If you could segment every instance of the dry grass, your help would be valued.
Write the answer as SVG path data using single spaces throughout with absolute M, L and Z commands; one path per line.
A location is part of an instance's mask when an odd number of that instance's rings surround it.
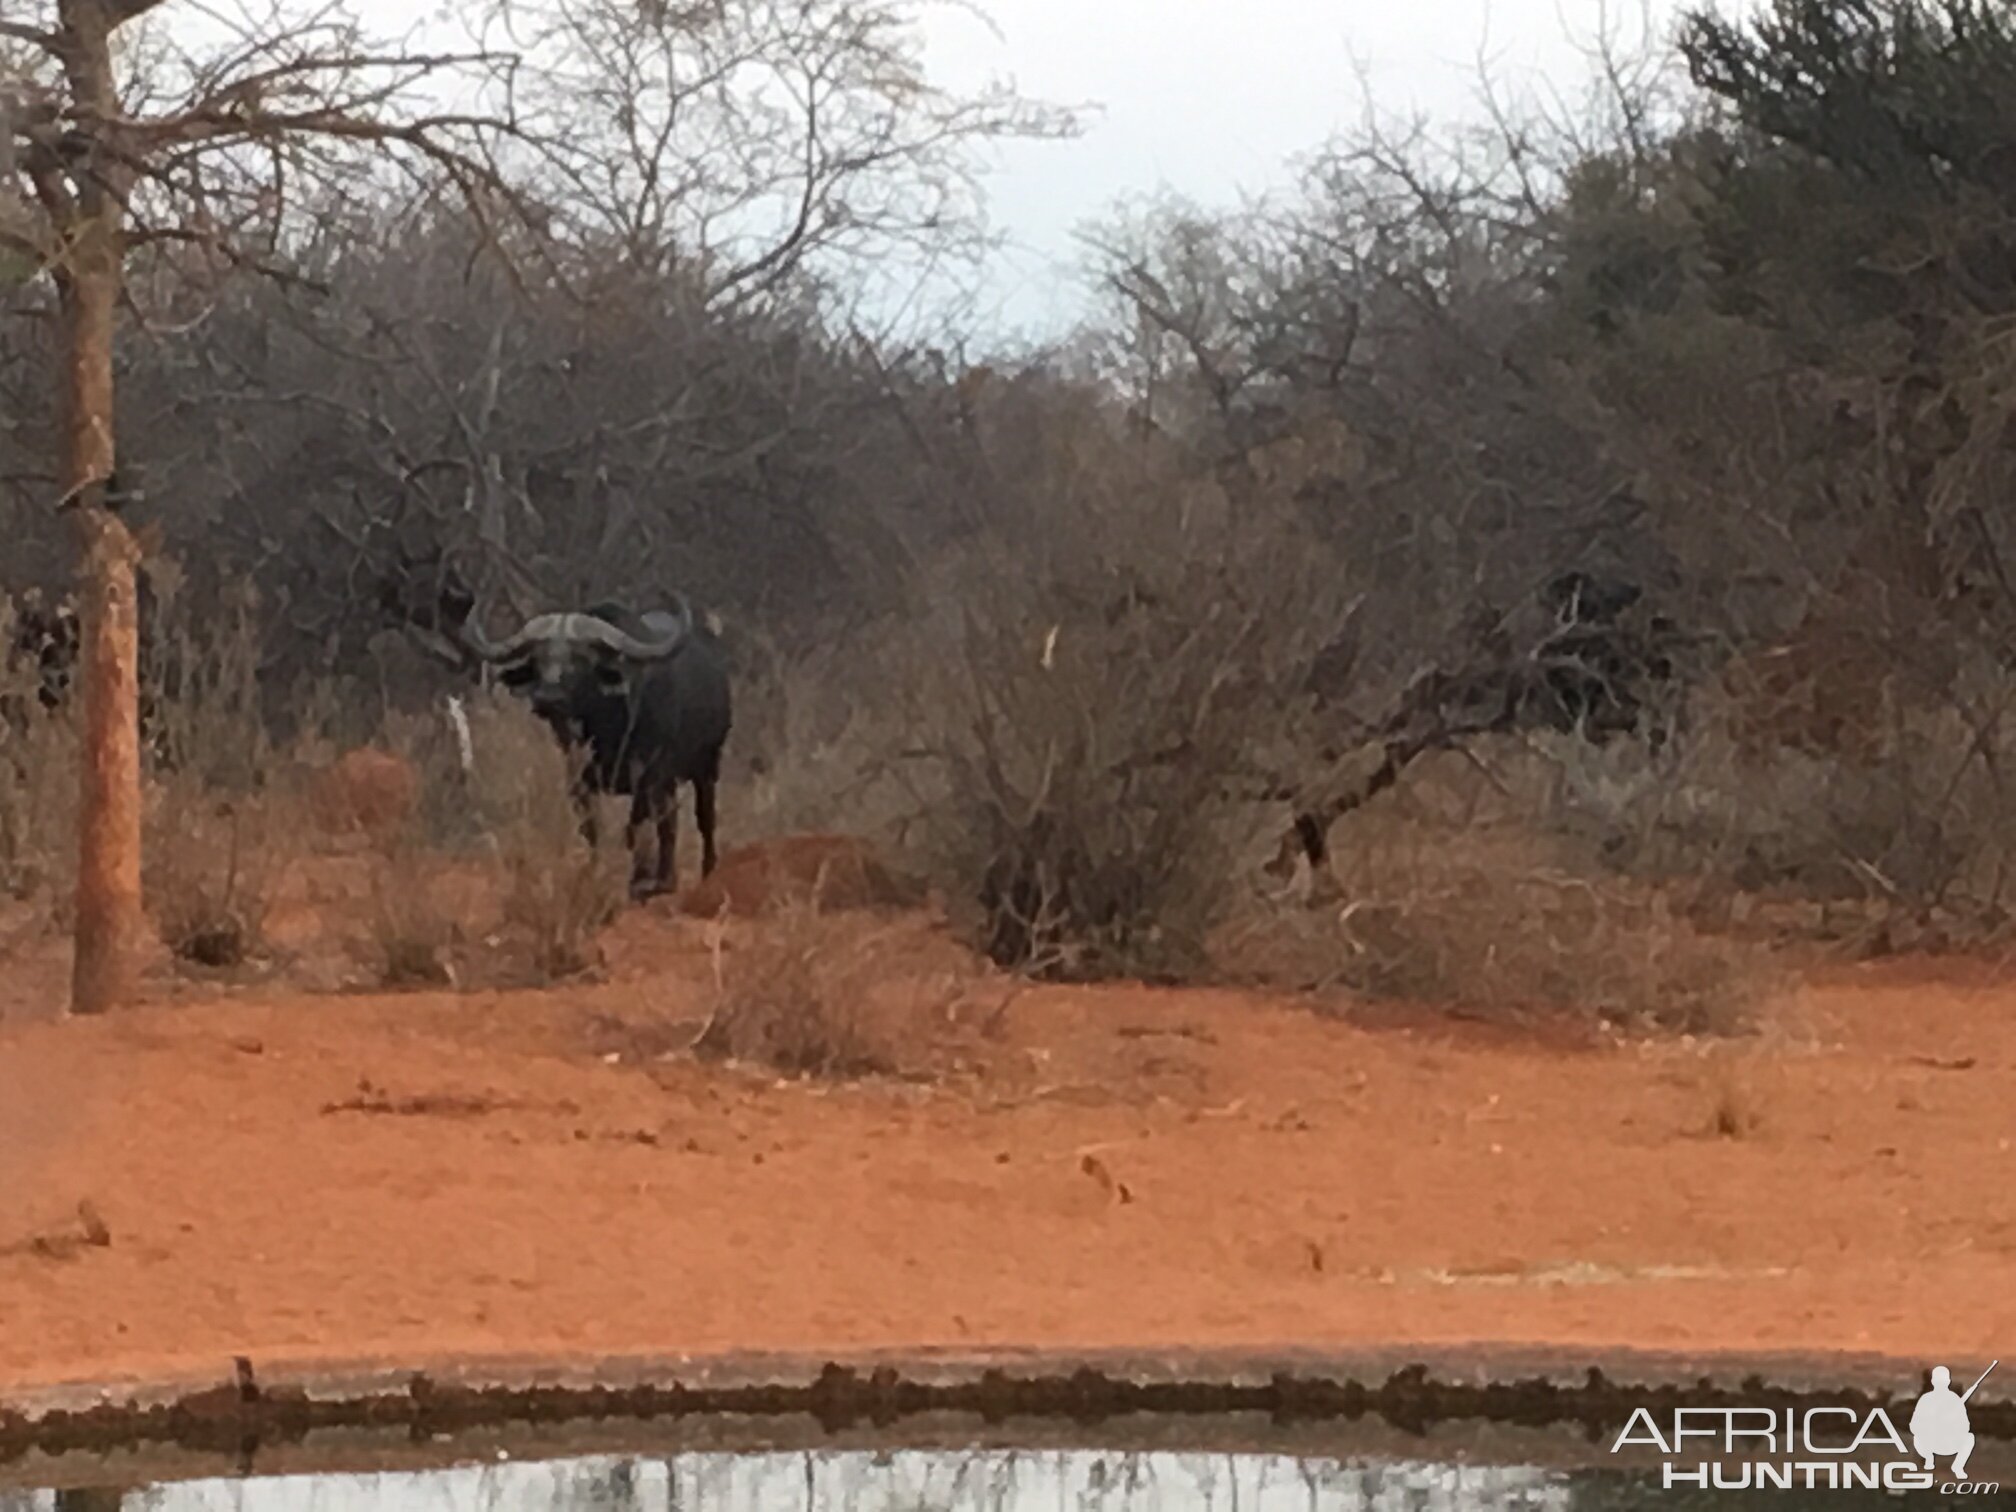
M 755 1064 L 797 1078 L 849 1079 L 874 1076 L 938 1077 L 958 1068 L 960 1043 L 988 1027 L 973 1020 L 980 973 L 968 955 L 921 931 L 917 919 L 874 920 L 857 913 L 824 913 L 808 895 L 787 900 L 771 917 L 732 936 L 717 925 L 716 994 L 711 1015 L 692 1047 L 701 1057 Z
M 1979 945 L 2005 934 L 2016 914 L 2008 857 L 2016 847 L 2016 725 L 2000 716 L 2002 707 L 2016 708 L 2016 685 L 1999 676 L 1963 690 L 1949 707 L 1898 713 L 1856 753 L 1828 755 L 1739 739 L 1738 713 L 1714 687 L 1697 696 L 1693 727 L 1674 759 L 1658 762 L 1623 744 L 1601 751 L 1564 740 L 1535 742 L 1521 758 L 1495 764 L 1530 824 L 1574 838 L 1616 872 L 1662 888 L 1690 910 L 1698 899 L 1717 920 L 1774 940 L 1823 939 L 1851 955 L 1921 944 Z
M 731 645 L 735 660 L 735 727 L 725 755 L 723 791 L 733 795 L 734 843 L 816 831 L 841 831 L 880 846 L 901 846 L 934 795 L 918 791 L 926 779 L 901 699 L 890 696 L 891 669 L 914 666 L 930 654 L 928 629 L 914 622 L 888 621 L 856 627 L 790 654 L 752 629 L 742 628 Z
M 331 839 L 363 838 L 382 847 L 395 843 L 405 830 L 418 800 L 419 776 L 411 761 L 374 746 L 359 746 L 314 767 L 307 790 L 308 806 L 317 827 Z
M 72 704 L 52 713 L 38 702 L 39 668 L 0 653 L 0 712 L 13 722 L 0 724 L 0 892 L 17 899 L 46 903 L 54 914 L 67 909 L 74 876 L 74 846 L 79 738 Z M 0 595 L 0 649 L 12 644 L 17 612 L 13 602 Z
M 2016 790 L 2003 786 L 2016 746 L 1992 711 L 2015 700 L 1992 678 L 1946 709 L 1895 714 L 1850 757 L 1737 739 L 1722 691 L 1702 689 L 1679 748 L 1657 756 L 1626 740 L 1603 747 L 1552 733 L 1476 741 L 1468 752 L 1425 758 L 1397 787 L 1336 827 L 1326 909 L 1269 908 L 1220 933 L 1220 960 L 1239 979 L 1443 1003 L 1498 1018 L 1553 1014 L 1652 1030 L 1721 1032 L 1749 1027 L 1786 969 L 1823 951 L 1854 955 L 1981 944 L 2009 925 L 2007 854 L 2016 842 Z
M 79 734 L 68 710 L 54 716 L 37 714 L 22 731 L 5 732 L 5 750 L 0 752 L 0 891 L 17 899 L 43 901 L 59 919 L 67 908 L 75 873 L 75 820 L 78 797 Z
M 454 986 L 460 978 L 455 956 L 467 937 L 463 920 L 453 908 L 445 905 L 424 854 L 396 842 L 374 865 L 371 871 L 369 924 L 363 954 L 378 983 L 387 987 Z
M 1778 976 L 1758 948 L 1698 929 L 1660 890 L 1606 873 L 1567 842 L 1518 825 L 1456 824 L 1382 803 L 1348 819 L 1333 837 L 1333 874 L 1316 903 L 1278 902 L 1220 933 L 1220 968 L 1239 981 L 1303 990 L 1345 989 L 1366 998 L 1436 1005 L 1502 1022 L 1573 1022 L 1634 1032 L 1723 1035 L 1751 1031 Z
M 567 759 L 549 730 L 506 694 L 473 694 L 465 700 L 473 761 L 464 769 L 454 729 L 442 710 L 394 723 L 388 742 L 419 775 L 418 795 L 410 810 L 406 844 L 476 852 L 493 874 L 501 901 L 504 947 L 525 960 L 534 981 L 553 981 L 595 970 L 601 960 L 597 937 L 627 901 L 628 861 L 621 816 L 605 804 L 596 848 L 586 846 L 569 792 Z M 417 927 L 422 939 L 398 947 L 423 951 L 442 931 L 423 917 Z
M 234 794 L 259 790 L 282 764 L 265 718 L 259 674 L 261 656 L 256 595 L 249 587 L 206 609 L 181 600 L 173 587 L 173 575 L 163 566 L 153 573 L 159 600 L 148 638 L 149 657 L 144 673 L 146 754 L 158 770 L 197 787 Z
M 1408 899 L 1369 900 L 1339 916 L 1345 947 L 1343 977 L 1348 985 L 1371 994 L 1444 1004 L 1500 1016 L 1568 1014 L 1632 1032 L 1727 1034 L 1752 1029 L 1765 992 L 1758 965 L 1742 946 L 1695 930 L 1658 896 L 1595 880 L 1563 877 L 1508 877 L 1480 874 L 1449 878 L 1442 886 Z
M 1008 524 L 969 561 L 938 561 L 930 608 L 835 640 L 803 665 L 773 656 L 733 746 L 740 773 L 724 790 L 725 830 L 865 834 L 931 879 L 969 941 L 997 963 L 1031 975 L 1242 981 L 1436 1002 L 1504 1019 L 1546 1015 L 1665 1031 L 1725 1032 L 1749 1024 L 1774 975 L 1721 929 L 1785 947 L 1807 902 L 1857 950 L 1979 940 L 2009 923 L 2007 855 L 2016 850 L 2016 737 L 1996 712 L 2016 701 L 2006 674 L 1976 668 L 1948 708 L 1888 707 L 1885 726 L 1846 755 L 1737 738 L 1716 688 L 1703 689 L 1676 755 L 1549 734 L 1477 740 L 1469 752 L 1432 755 L 1338 829 L 1332 907 L 1247 909 L 1255 836 L 1285 820 L 1285 803 L 1251 804 L 1248 760 L 1261 742 L 1292 743 L 1307 641 L 1280 627 L 1314 592 L 1280 569 L 1286 534 L 1241 556 L 1244 527 L 1218 494 L 1093 436 L 1006 479 Z M 277 884 L 314 829 L 360 837 L 379 859 L 360 954 L 386 984 L 564 979 L 599 967 L 599 934 L 625 904 L 628 865 L 619 803 L 605 803 L 600 847 L 584 846 L 554 737 L 508 694 L 469 694 L 470 765 L 439 705 L 393 722 L 385 750 L 276 749 L 262 718 L 253 609 L 248 600 L 181 627 L 172 600 L 151 680 L 147 893 L 163 937 L 181 958 L 226 967 L 260 953 Z M 854 1022 L 875 969 L 916 987 L 894 949 L 805 904 L 737 943 L 707 1050 L 817 1075 L 896 1066 L 877 1027 Z M 28 713 L 0 751 L 0 888 L 61 920 L 73 867 L 76 731 L 33 701 L 32 668 L 0 668 L 0 697 Z M 479 909 L 458 911 L 424 894 L 422 857 L 475 856 L 486 876 Z
M 178 959 L 216 969 L 242 965 L 265 950 L 265 928 L 286 869 L 297 853 L 299 825 L 292 806 L 269 795 L 221 795 L 190 780 L 173 780 L 156 788 L 147 819 L 152 835 L 144 853 L 146 893 L 159 934 Z
M 1752 1137 L 1762 1130 L 1765 1120 L 1763 1102 L 1753 1076 L 1746 1066 L 1724 1058 L 1718 1062 L 1709 1085 L 1709 1108 L 1704 1132 L 1713 1138 L 1734 1140 Z
M 388 716 L 383 742 L 418 774 L 417 792 L 405 818 L 403 840 L 419 847 L 454 854 L 493 849 L 491 831 L 534 798 L 533 783 L 561 778 L 550 736 L 501 695 L 469 694 L 462 701 L 471 732 L 472 767 L 463 768 L 457 734 L 446 709 L 439 705 Z M 523 764 L 531 763 L 534 772 L 529 777 Z
M 146 809 L 143 858 L 145 891 L 157 930 L 178 959 L 210 968 L 235 968 L 265 951 L 267 921 L 287 869 L 305 850 L 305 823 L 293 767 L 275 748 L 264 721 L 260 695 L 256 605 L 247 594 L 229 602 L 213 615 L 181 614 L 169 593 L 154 628 L 155 654 L 149 670 L 150 714 L 146 730 L 155 772 Z
M 506 886 L 504 908 L 507 927 L 517 932 L 526 945 L 534 972 L 543 980 L 557 980 L 597 969 L 603 960 L 596 938 L 626 904 L 628 863 L 619 841 L 611 841 L 605 831 L 602 845 L 591 851 L 571 829 L 525 824 L 506 836 L 502 859 Z

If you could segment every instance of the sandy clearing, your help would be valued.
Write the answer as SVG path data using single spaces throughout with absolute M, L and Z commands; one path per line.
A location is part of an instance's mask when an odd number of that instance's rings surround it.
M 600 1038 L 611 1019 L 698 1015 L 704 964 L 691 926 L 654 918 L 629 927 L 612 984 L 540 993 L 368 996 L 215 995 L 87 1023 L 0 1024 L 0 1247 L 76 1231 L 75 1204 L 88 1198 L 113 1232 L 110 1247 L 0 1253 L 0 1395 L 61 1382 L 209 1373 L 240 1352 L 271 1370 L 314 1359 L 931 1347 L 1097 1349 L 1529 1345 L 1605 1350 L 1879 1351 L 1923 1359 L 1992 1357 L 2016 1339 L 2015 989 L 1974 975 L 1893 968 L 1840 975 L 1799 995 L 1765 1044 L 1707 1054 L 1683 1046 L 1573 1049 L 1421 1020 L 1372 1029 L 1241 994 L 1122 989 L 1033 991 L 1014 1001 L 999 1055 L 1019 1073 L 950 1086 L 805 1087 L 683 1061 L 609 1065 Z M 1734 1102 L 1757 1126 L 1735 1139 L 1710 1133 L 1718 1109 Z

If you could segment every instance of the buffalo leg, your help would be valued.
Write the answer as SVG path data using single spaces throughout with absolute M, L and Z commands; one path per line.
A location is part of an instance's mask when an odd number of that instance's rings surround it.
M 1312 871 L 1319 871 L 1328 863 L 1328 842 L 1325 827 L 1318 816 L 1310 814 L 1300 814 L 1295 817 L 1293 824 L 1294 831 Z
M 702 842 L 702 877 L 711 874 L 717 865 L 716 834 L 716 792 L 719 775 L 719 756 L 717 752 L 693 783 L 696 819 Z
M 660 892 L 671 892 L 676 886 L 676 865 L 677 796 L 676 789 L 664 796 L 657 817 L 658 867 L 657 886 Z
M 674 873 L 676 811 L 666 795 L 656 795 L 639 792 L 633 796 L 627 833 L 632 860 L 631 890 L 634 897 L 643 898 L 667 890 Z M 657 854 L 654 868 L 643 849 L 647 829 L 655 831 Z

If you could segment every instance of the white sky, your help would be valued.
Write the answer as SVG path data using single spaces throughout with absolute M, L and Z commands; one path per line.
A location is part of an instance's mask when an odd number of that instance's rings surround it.
M 1606 32 L 1632 45 L 1650 28 L 1664 39 L 1681 7 L 1674 0 L 985 0 L 1001 37 L 950 9 L 929 22 L 933 63 L 948 84 L 1007 74 L 1032 97 L 1103 105 L 1084 138 L 1064 144 L 1019 144 L 1005 150 L 989 191 L 993 221 L 1014 243 L 989 278 L 989 291 L 1010 324 L 1054 319 L 1079 262 L 1072 230 L 1120 198 L 1164 189 L 1207 204 L 1236 204 L 1240 193 L 1281 183 L 1294 160 L 1365 117 L 1367 89 L 1381 116 L 1424 114 L 1436 120 L 1477 118 L 1481 62 L 1510 93 L 1551 87 L 1572 97 L 1592 74 L 1585 48 Z
M 1425 114 L 1440 121 L 1476 116 L 1481 64 L 1510 93 L 1551 88 L 1573 97 L 1592 75 L 1587 47 L 1605 32 L 1630 43 L 1669 34 L 1681 0 L 973 0 L 995 24 L 993 29 L 961 8 L 967 0 L 944 0 L 926 11 L 925 30 L 933 76 L 953 88 L 1009 77 L 1032 99 L 1100 107 L 1079 140 L 1001 147 L 988 188 L 992 224 L 1010 243 L 989 269 L 982 292 L 981 322 L 1039 337 L 1059 334 L 1082 308 L 1081 250 L 1072 233 L 1122 199 L 1167 190 L 1209 206 L 1236 204 L 1239 194 L 1279 184 L 1295 159 L 1363 118 L 1368 93 L 1382 116 Z M 412 0 L 352 0 L 367 21 L 401 31 L 417 12 Z

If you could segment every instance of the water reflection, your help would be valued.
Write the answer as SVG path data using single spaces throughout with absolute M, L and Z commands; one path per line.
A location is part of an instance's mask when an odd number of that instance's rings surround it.
M 683 1454 L 664 1459 L 610 1458 L 472 1465 L 440 1470 L 201 1480 L 122 1490 L 0 1492 L 0 1512 L 458 1512 L 972 1512 L 1470 1512 L 1474 1509 L 1560 1509 L 1564 1512 L 1677 1511 L 1758 1503 L 1756 1496 L 1662 1490 L 1655 1476 L 1410 1462 L 1342 1462 L 1256 1454 L 991 1450 L 966 1452 L 872 1451 Z M 1772 1509 L 1895 1507 L 1898 1499 L 1874 1492 L 1776 1492 L 1768 1500 Z

